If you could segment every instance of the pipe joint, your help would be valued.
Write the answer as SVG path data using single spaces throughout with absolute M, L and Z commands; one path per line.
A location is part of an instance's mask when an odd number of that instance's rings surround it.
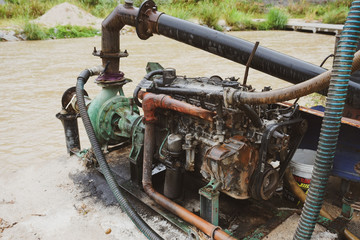
M 157 7 L 154 1 L 150 0 L 146 1 L 144 1 L 141 5 L 138 11 L 138 14 L 136 20 L 136 32 L 139 38 L 143 40 L 145 40 L 152 36 L 153 34 L 158 32 L 157 25 L 158 20 L 160 16 L 162 13 L 161 12 L 157 12 Z
M 146 123 L 152 123 L 156 121 L 157 121 L 157 119 L 155 115 L 155 109 L 157 108 L 161 108 L 162 106 L 162 100 L 167 96 L 162 94 L 160 95 L 153 94 L 149 93 L 145 93 L 140 97 L 143 97 L 142 107 L 144 112 L 144 116 L 143 121 Z
M 139 99 L 143 100 L 142 105 L 144 112 L 144 122 L 153 122 L 157 120 L 155 116 L 155 109 L 159 108 L 173 110 L 182 113 L 194 116 L 208 121 L 213 122 L 214 120 L 215 113 L 205 109 L 191 105 L 191 104 L 174 99 L 169 96 L 161 94 L 156 94 L 140 91 L 138 95 Z

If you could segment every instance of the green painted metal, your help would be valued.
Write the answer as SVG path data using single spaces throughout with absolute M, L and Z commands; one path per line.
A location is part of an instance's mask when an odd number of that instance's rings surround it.
M 221 187 L 221 183 L 217 182 L 213 178 L 207 185 L 200 189 L 199 188 L 200 200 L 200 216 L 206 220 L 210 222 L 216 226 L 218 226 L 219 222 L 219 198 L 220 192 L 217 190 Z
M 117 144 L 127 140 L 132 137 L 133 125 L 137 123 L 141 117 L 138 107 L 133 103 L 133 99 L 125 97 L 121 85 L 103 86 L 102 90 L 90 104 L 88 111 L 97 139 L 101 145 L 113 144 Z
M 255 230 L 250 236 L 243 238 L 243 240 L 261 240 L 265 235 L 261 228 L 259 228 Z
M 320 215 L 319 216 L 317 222 L 319 224 L 327 228 L 328 228 L 332 221 L 333 220 L 331 220 Z
M 146 67 L 146 71 L 147 73 L 157 70 L 164 69 L 159 63 L 155 62 L 148 62 Z
M 352 204 L 355 202 L 350 199 L 346 198 L 346 196 L 344 196 L 343 199 L 342 209 L 341 213 L 341 217 L 345 219 L 346 221 L 350 221 L 353 217 L 354 209 L 352 206 Z
M 130 160 L 135 164 L 138 164 L 142 157 L 142 151 L 144 143 L 144 131 L 145 127 L 142 121 L 141 122 L 142 118 L 141 118 L 134 124 L 133 125 L 134 129 L 132 135 L 132 148 L 129 155 Z
M 145 126 L 142 121 L 142 117 L 140 117 L 137 122 L 136 121 L 133 125 L 132 140 L 132 147 L 129 155 L 130 163 L 131 179 L 132 181 L 140 186 L 142 185 L 142 172 L 143 154 L 144 138 Z
M 131 132 L 133 123 L 140 117 L 138 107 L 132 103 L 132 99 L 117 95 L 111 98 L 104 103 L 99 110 L 96 120 L 96 126 L 100 132 L 99 136 L 107 142 L 114 143 L 114 141 L 120 141 L 131 138 Z
M 97 117 L 101 107 L 103 106 L 103 104 L 111 98 L 117 95 L 119 91 L 122 87 L 120 86 L 109 86 L 107 87 L 103 87 L 102 90 L 91 102 L 88 109 L 88 113 L 92 124 L 96 135 L 100 143 L 100 144 L 104 144 L 104 140 L 100 138 L 100 134 L 99 133 L 100 129 L 98 127 L 97 121 Z

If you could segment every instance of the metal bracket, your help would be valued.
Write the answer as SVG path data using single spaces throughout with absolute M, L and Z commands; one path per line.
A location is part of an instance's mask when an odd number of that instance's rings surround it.
M 199 188 L 200 200 L 200 216 L 203 218 L 216 226 L 219 224 L 219 198 L 220 192 L 217 190 L 220 189 L 222 185 L 221 182 L 217 182 L 216 179 L 212 179 L 207 185 L 200 189 Z
M 128 50 L 126 50 L 122 52 L 121 51 L 117 53 L 104 53 L 100 50 L 97 50 L 95 46 L 92 54 L 94 56 L 96 56 L 102 58 L 119 58 L 128 57 L 129 55 L 127 51 Z

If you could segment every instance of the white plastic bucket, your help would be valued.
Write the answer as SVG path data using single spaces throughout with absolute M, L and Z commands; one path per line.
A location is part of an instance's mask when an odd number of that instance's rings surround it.
M 316 151 L 307 149 L 297 149 L 292 159 L 289 164 L 290 168 L 292 171 L 294 178 L 302 190 L 306 193 L 308 191 L 310 184 L 312 173 L 314 163 L 316 154 Z M 285 187 L 284 190 L 284 196 L 288 199 L 292 201 L 296 201 L 297 200 L 295 196 Z

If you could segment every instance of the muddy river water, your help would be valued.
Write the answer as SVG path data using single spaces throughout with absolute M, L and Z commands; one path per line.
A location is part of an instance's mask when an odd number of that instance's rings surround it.
M 100 37 L 89 38 L 40 41 L 0 42 L 0 80 L 1 84 L 0 97 L 0 146 L 1 160 L 0 175 L 6 174 L 34 164 L 41 164 L 51 159 L 66 155 L 66 150 L 63 129 L 60 121 L 55 118 L 55 114 L 61 110 L 61 94 L 68 88 L 75 85 L 77 76 L 83 69 L 101 64 L 101 60 L 91 55 L 93 47 L 101 48 Z M 172 67 L 177 69 L 177 74 L 192 77 L 218 75 L 224 77 L 242 77 L 244 73 L 244 67 L 238 64 L 161 36 L 155 36 L 146 41 L 139 40 L 136 35 L 132 33 L 121 37 L 121 50 L 127 49 L 130 55 L 125 59 L 121 59 L 121 69 L 129 79 L 133 79 L 133 83 L 125 85 L 125 92 L 130 95 L 137 83 L 144 76 L 146 63 L 150 61 L 160 63 L 165 67 Z M 267 47 L 315 64 L 319 65 L 326 56 L 332 53 L 334 45 L 335 37 L 330 35 L 325 35 L 283 31 L 269 31 L 265 32 L 237 32 L 231 34 L 252 42 L 260 41 L 260 45 Z M 291 84 L 250 69 L 248 82 L 258 89 L 271 85 L 274 90 Z M 96 96 L 100 88 L 90 79 L 85 88 L 91 97 Z M 82 147 L 89 147 L 84 130 L 80 126 Z M 325 67 L 331 67 L 331 61 L 327 61 Z

